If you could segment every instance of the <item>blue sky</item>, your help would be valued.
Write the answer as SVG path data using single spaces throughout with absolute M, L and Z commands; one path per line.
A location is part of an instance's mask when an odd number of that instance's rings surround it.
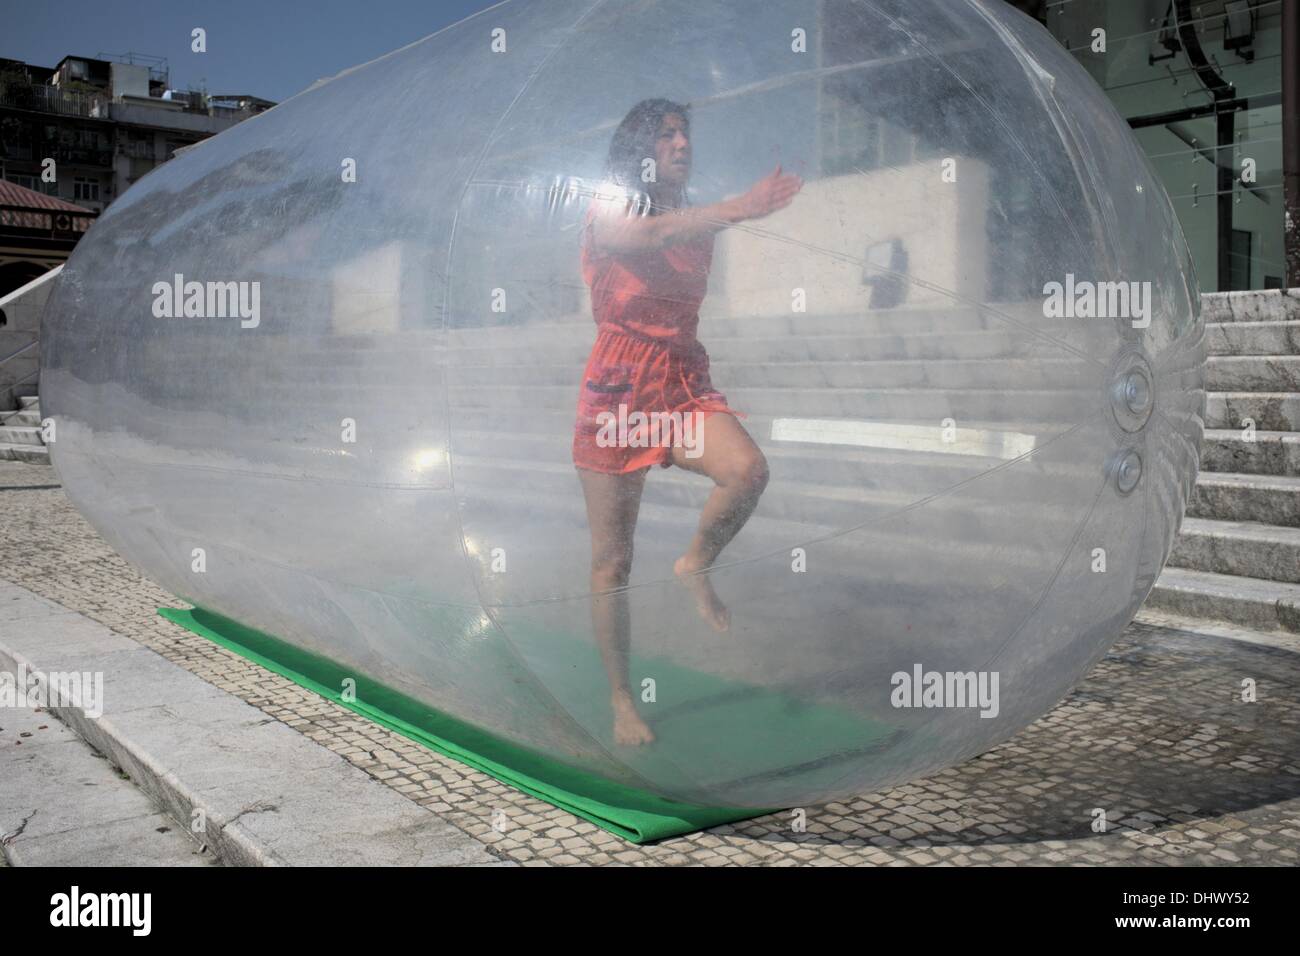
M 0 56 L 52 67 L 65 55 L 89 56 L 133 52 L 168 58 L 173 88 L 205 88 L 212 93 L 247 93 L 280 102 L 319 79 L 392 51 L 492 5 L 488 0 L 171 0 L 0 0 Z M 197 26 L 207 31 L 207 54 L 196 54 L 190 51 L 190 33 Z

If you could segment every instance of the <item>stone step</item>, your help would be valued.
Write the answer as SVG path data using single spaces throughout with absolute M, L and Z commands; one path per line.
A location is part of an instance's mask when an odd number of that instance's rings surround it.
M 0 412 L 0 425 L 9 426 L 35 426 L 41 424 L 41 414 L 38 406 L 30 406 L 22 409 Z
M 708 339 L 704 342 L 712 359 L 719 362 L 751 363 L 781 361 L 886 360 L 984 360 L 1022 358 L 1035 355 L 1050 357 L 1066 355 L 1058 347 L 1018 331 L 989 330 L 949 333 L 932 332 L 857 336 L 829 335 Z M 589 354 L 595 330 L 591 334 L 568 341 L 551 341 L 529 345 L 507 341 L 492 347 L 459 347 L 448 353 L 447 364 L 472 367 L 552 364 L 582 367 Z
M 715 384 L 726 393 L 733 407 L 748 414 L 782 417 L 846 418 L 876 421 L 941 421 L 952 416 L 960 426 L 972 419 L 1017 423 L 1032 415 L 1036 421 L 1074 424 L 1098 405 L 1096 382 L 1088 381 L 1085 386 L 1010 388 L 1001 373 L 977 386 L 918 385 L 914 386 L 877 385 L 858 363 L 847 363 L 825 373 L 843 380 L 844 384 L 825 384 L 825 377 L 813 381 L 818 366 L 809 364 L 784 370 L 752 365 L 741 374 L 748 379 L 768 378 L 809 380 L 809 385 L 740 385 L 727 381 L 721 371 L 714 375 Z M 314 414 L 333 408 L 355 416 L 361 400 L 389 414 L 390 409 L 412 409 L 412 377 L 366 378 L 366 392 L 336 376 L 306 384 L 267 381 L 255 375 L 262 385 L 252 393 L 235 381 L 218 390 L 209 379 L 179 378 L 168 382 L 166 404 L 169 409 L 210 408 L 220 395 L 238 418 L 248 416 L 241 408 L 308 409 Z M 507 410 L 516 418 L 522 408 L 533 414 L 543 410 L 574 411 L 582 369 L 566 369 L 565 381 L 548 384 L 528 384 L 518 381 L 448 385 L 447 398 L 454 414 L 480 408 Z M 428 372 L 419 381 L 430 388 L 421 394 L 427 399 L 437 399 L 437 389 Z M 918 363 L 902 377 L 924 375 L 924 363 Z
M 39 395 L 23 395 L 19 397 L 19 402 L 20 408 L 38 408 L 39 404 Z
M 97 707 L 90 713 L 76 702 L 55 708 L 55 716 L 126 774 L 134 785 L 170 818 L 173 828 L 187 827 L 202 814 L 205 841 L 225 865 L 324 866 L 459 865 L 496 862 L 482 844 L 292 728 L 132 640 L 25 589 L 0 581 L 0 668 L 14 674 L 22 663 L 31 671 L 96 674 L 101 683 Z M 8 831 L 15 790 L 0 766 L 0 817 Z M 142 863 L 148 862 L 141 847 L 129 847 Z M 51 780 L 45 783 L 51 790 L 71 781 Z M 24 833 L 40 826 L 39 812 Z M 85 859 L 67 861 L 78 866 L 91 865 Z
M 4 736 L 0 743 L 0 779 L 4 779 L 4 798 L 0 803 L 0 847 L 11 866 L 74 866 L 78 867 L 139 866 L 179 867 L 220 865 L 220 860 L 111 764 L 45 708 L 13 707 L 4 709 Z
M 721 388 L 865 388 L 931 387 L 947 389 L 968 388 L 996 388 L 1010 391 L 1062 388 L 1096 388 L 1102 374 L 1094 365 L 1071 358 L 986 358 L 882 359 L 853 357 L 848 347 L 823 360 L 794 360 L 790 354 L 759 355 L 755 361 L 736 362 L 719 350 L 710 358 L 711 377 Z M 453 360 L 440 374 L 453 386 L 472 388 L 495 388 L 500 385 L 565 387 L 576 393 L 588 353 L 575 350 L 567 362 L 552 348 L 545 353 L 532 353 L 522 364 L 512 365 L 499 362 L 483 365 L 461 364 Z M 313 394 L 363 391 L 377 388 L 377 379 L 399 387 L 402 382 L 428 381 L 428 373 L 347 365 L 326 370 L 295 363 L 244 370 L 255 377 L 260 389 L 282 388 L 304 389 Z
M 44 444 L 41 434 L 41 429 L 36 426 L 18 426 L 0 425 L 0 443 L 40 445 Z
M 1210 392 L 1206 393 L 1206 427 L 1218 429 L 1243 429 L 1246 418 L 1252 420 L 1257 430 L 1288 432 L 1300 432 L 1300 392 Z
M 1300 584 L 1300 528 L 1272 525 L 1249 521 L 1223 521 L 1201 518 L 1185 517 L 1169 560 L 1170 566 L 1219 574 Z
M 919 309 L 824 315 L 736 316 L 702 314 L 698 337 L 708 347 L 732 342 L 810 340 L 836 337 L 883 343 L 890 338 L 937 340 L 972 335 L 1002 335 L 1002 345 L 1016 347 L 1013 338 L 1053 348 L 1053 342 L 1025 331 L 1025 327 L 1041 330 L 1053 338 L 1079 345 L 1094 340 L 1087 327 L 1061 323 L 1045 326 L 1041 311 L 1017 316 L 1010 305 L 1003 310 L 1011 319 L 1000 318 L 995 306 L 990 309 Z M 399 362 L 411 354 L 436 355 L 444 345 L 452 351 L 545 349 L 559 343 L 577 343 L 589 349 L 596 336 L 596 325 L 589 315 L 527 322 L 505 321 L 498 325 L 374 334 L 334 334 L 323 328 L 301 336 L 268 335 L 258 341 L 260 356 L 290 355 L 306 364 L 326 366 L 354 363 L 373 365 L 391 360 Z M 143 356 L 155 347 L 165 351 L 166 359 L 181 362 L 201 360 L 225 345 L 226 333 L 197 331 L 190 336 L 163 343 L 142 343 Z
M 790 386 L 822 384 L 839 369 L 859 364 L 861 373 L 881 376 L 880 383 L 918 381 L 954 386 L 970 382 L 1025 388 L 1035 383 L 1052 383 L 1064 375 L 1093 382 L 1103 373 L 1098 365 L 1069 355 L 1055 345 L 1024 334 L 976 333 L 980 339 L 968 346 L 944 336 L 864 338 L 832 337 L 741 339 L 706 343 L 715 377 L 724 382 L 733 367 L 741 377 L 772 369 Z M 432 371 L 460 383 L 488 384 L 505 379 L 522 383 L 557 384 L 578 381 L 591 351 L 591 336 L 578 340 L 555 339 L 531 347 L 514 343 L 498 348 L 464 348 L 442 353 L 384 353 L 381 360 L 365 353 L 306 352 L 289 357 L 275 353 L 252 356 L 240 367 L 240 375 L 260 383 L 318 387 L 374 388 L 377 382 L 425 382 Z M 205 381 L 203 372 L 211 361 L 206 353 L 188 356 L 168 355 L 168 375 L 173 381 Z
M 1300 390 L 1300 355 L 1244 355 L 1240 356 L 1218 356 L 1207 358 L 1205 384 L 1206 390 L 1232 392 L 1283 392 Z
M 1087 416 L 1097 400 L 1093 389 L 1031 389 L 1012 391 L 1002 388 L 967 389 L 911 388 L 748 388 L 727 386 L 725 391 L 732 407 L 750 414 L 789 417 L 866 419 L 873 421 L 928 420 L 939 422 L 951 416 L 961 422 L 974 419 L 1014 422 L 1032 414 L 1035 420 L 1073 424 Z M 470 386 L 449 386 L 449 405 L 454 416 L 472 409 L 491 409 L 517 417 L 520 410 L 572 410 L 576 397 L 576 385 L 526 386 L 508 384 L 489 388 Z M 1300 394 L 1295 394 L 1294 407 L 1286 406 L 1300 420 Z
M 1281 290 L 1258 290 L 1204 294 L 1201 298 L 1201 318 L 1206 323 L 1282 321 L 1300 321 L 1300 289 Z
M 858 337 L 874 335 L 953 334 L 983 330 L 1003 331 L 1016 328 L 993 312 L 964 309 L 938 309 L 896 310 L 833 315 L 787 314 L 771 316 L 720 316 L 702 312 L 698 332 L 699 338 L 707 344 L 726 339 L 779 338 L 825 336 L 847 336 Z M 505 322 L 500 325 L 448 329 L 448 345 L 454 348 L 466 348 L 536 346 L 558 341 L 593 341 L 596 333 L 595 324 L 588 315 L 570 320 L 551 322 Z M 1041 311 L 1036 320 L 1042 324 Z
M 1281 629 L 1300 634 L 1300 585 L 1167 566 L 1147 599 L 1145 606 L 1191 617 L 1219 620 L 1267 631 Z
M 526 443 L 538 441 L 551 442 L 559 435 L 570 436 L 573 428 L 575 410 L 572 403 L 554 408 L 541 407 L 527 409 L 527 415 L 504 416 L 492 406 L 454 408 L 450 434 L 468 441 L 509 442 L 517 439 Z M 1061 423 L 1028 417 L 1015 422 L 993 419 L 964 418 L 959 424 L 959 429 L 991 434 L 1037 437 L 1043 441 L 1069 427 Z M 932 432 L 937 436 L 943 428 L 942 420 L 915 416 L 900 416 L 889 419 L 859 419 L 837 418 L 824 420 L 848 426 L 857 425 L 869 430 L 891 428 L 913 432 Z M 796 420 L 784 411 L 775 414 L 747 410 L 740 420 L 746 430 L 760 442 L 769 440 L 774 427 L 783 427 Z M 856 444 L 850 440 L 830 441 L 810 441 L 820 452 L 831 453 L 841 449 L 872 453 L 890 448 L 876 444 Z M 800 445 L 805 443 L 793 436 L 778 440 L 781 445 Z M 945 456 L 953 452 L 946 446 L 939 449 Z
M 1267 356 L 1300 354 L 1300 321 L 1282 322 L 1238 322 L 1214 323 L 1206 326 L 1207 338 L 1207 350 L 1210 356 Z
M 1008 458 L 1024 452 L 1013 443 L 1038 441 L 1043 432 L 1013 433 L 972 425 L 971 435 L 983 437 L 990 452 L 1000 440 L 1007 443 L 1004 454 L 976 453 L 985 450 L 970 443 L 962 453 L 946 452 L 936 440 L 934 449 L 924 448 L 918 438 L 928 432 L 938 437 L 937 425 L 917 431 L 917 446 L 910 448 L 869 447 L 778 441 L 772 440 L 771 419 L 749 418 L 742 423 L 768 459 L 774 483 L 786 480 L 857 487 L 861 489 L 892 488 L 931 491 L 957 485 L 1005 463 Z M 452 435 L 453 459 L 458 462 L 467 456 L 485 463 L 504 458 L 530 463 L 562 465 L 571 469 L 571 421 L 567 416 L 550 430 L 533 433 L 464 429 L 459 422 Z M 1042 473 L 1061 478 L 1068 469 L 1053 459 L 1034 465 Z
M 920 595 L 941 579 L 957 594 L 988 575 L 1013 588 L 1030 587 L 1042 579 L 1044 567 L 1060 559 L 1060 549 L 1085 513 L 1051 527 L 1035 515 L 1033 524 L 1007 522 L 1005 507 L 956 507 L 942 513 L 931 504 L 893 517 L 867 516 L 855 530 L 774 516 L 767 511 L 766 495 L 726 553 L 728 561 L 748 561 L 777 553 L 788 554 L 791 546 L 807 542 L 834 582 L 831 591 L 852 591 L 863 568 L 871 568 L 871 587 Z M 549 528 L 549 540 L 582 540 L 581 557 L 586 559 L 587 518 L 576 477 L 569 475 L 569 490 L 563 496 L 550 489 L 486 488 L 472 483 L 467 497 L 459 499 L 468 534 L 480 542 L 478 560 L 486 574 L 492 541 L 510 540 L 510 530 L 527 521 L 531 527 Z M 696 475 L 695 502 L 675 501 L 668 470 L 651 475 L 640 505 L 638 527 L 654 531 L 638 533 L 636 561 L 631 584 L 635 587 L 660 573 L 653 569 L 669 567 L 695 529 L 708 485 Z M 488 597 L 517 605 L 572 594 L 578 578 L 571 562 L 555 562 L 553 552 L 541 548 L 536 554 L 516 548 L 507 597 Z M 895 594 L 903 604 L 910 598 Z
M 49 454 L 47 446 L 14 443 L 0 442 L 0 460 L 13 460 L 45 464 L 49 464 Z
M 959 491 L 936 498 L 924 504 L 924 520 L 943 530 L 950 549 L 970 543 L 977 551 L 995 543 L 1011 544 L 1024 538 L 1024 528 L 1005 519 L 1013 501 L 1020 510 L 1019 518 L 1033 521 L 1035 532 L 1067 541 L 1083 515 L 1076 500 L 1061 501 L 1045 490 L 1037 473 L 1008 471 L 998 480 L 973 483 Z M 760 501 L 750 531 L 761 534 L 764 523 L 817 528 L 820 534 L 891 520 L 927 496 L 947 489 L 933 479 L 909 487 L 893 483 L 882 487 L 839 485 L 804 481 L 783 472 L 779 461 L 771 462 L 773 476 Z M 537 510 L 559 510 L 581 504 L 575 471 L 570 463 L 541 463 L 534 461 L 484 460 L 462 455 L 456 459 L 456 488 L 481 500 L 503 496 L 520 488 L 519 474 L 528 473 L 527 492 Z M 711 488 L 709 481 L 676 468 L 656 471 L 643 492 L 644 505 L 660 507 L 686 528 L 694 524 Z M 893 530 L 887 523 L 873 533 L 888 537 Z M 898 521 L 900 535 L 908 535 L 908 521 Z
M 1229 521 L 1248 521 L 1288 527 L 1300 527 L 1300 476 L 1276 476 L 1234 473 L 1219 473 L 1203 471 L 1199 475 L 1187 513 L 1196 517 Z
M 1087 388 L 1099 379 L 1097 370 L 1079 361 L 1062 359 L 826 361 L 812 362 L 776 360 L 741 364 L 715 360 L 710 363 L 711 379 L 725 388 L 849 389 L 916 388 L 960 389 L 997 388 L 1012 392 L 1030 389 Z M 450 366 L 445 377 L 452 387 L 553 386 L 575 390 L 581 380 L 582 365 L 529 365 L 513 366 Z
M 1284 431 L 1255 431 L 1253 441 L 1244 440 L 1241 429 L 1205 429 L 1201 455 L 1202 472 L 1224 472 L 1248 474 L 1293 476 L 1300 475 L 1300 432 Z

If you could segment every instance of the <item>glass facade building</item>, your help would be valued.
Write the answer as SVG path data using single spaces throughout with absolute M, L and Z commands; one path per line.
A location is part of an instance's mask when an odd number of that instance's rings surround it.
M 1054 0 L 1014 4 L 1037 18 L 1088 69 L 1132 127 L 1168 192 L 1192 250 L 1203 292 L 1276 288 L 1296 284 L 1294 259 L 1289 283 L 1285 242 L 1287 195 L 1284 173 L 1284 144 L 1288 135 L 1295 141 L 1295 104 L 1284 97 L 1284 77 L 1300 69 L 1295 57 L 1295 0 Z

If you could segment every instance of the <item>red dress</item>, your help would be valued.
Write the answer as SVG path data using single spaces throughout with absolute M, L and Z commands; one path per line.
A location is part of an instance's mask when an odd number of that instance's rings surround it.
M 597 336 L 580 384 L 572 454 L 576 467 L 612 474 L 626 474 L 657 464 L 670 466 L 674 444 L 682 445 L 690 456 L 702 417 L 717 412 L 736 414 L 710 382 L 708 355 L 696 337 L 699 306 L 706 294 L 713 249 L 713 234 L 656 250 L 627 253 L 602 252 L 591 248 L 591 228 L 596 206 L 587 213 L 581 245 L 582 275 L 590 289 Z

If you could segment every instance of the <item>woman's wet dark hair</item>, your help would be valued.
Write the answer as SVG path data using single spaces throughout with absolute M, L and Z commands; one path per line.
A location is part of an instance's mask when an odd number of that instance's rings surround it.
M 655 156 L 655 143 L 663 117 L 675 113 L 682 117 L 687 137 L 690 130 L 689 106 L 661 98 L 640 101 L 629 111 L 616 130 L 611 141 L 605 175 L 612 181 L 629 190 L 644 194 L 646 185 L 641 178 L 644 158 Z

